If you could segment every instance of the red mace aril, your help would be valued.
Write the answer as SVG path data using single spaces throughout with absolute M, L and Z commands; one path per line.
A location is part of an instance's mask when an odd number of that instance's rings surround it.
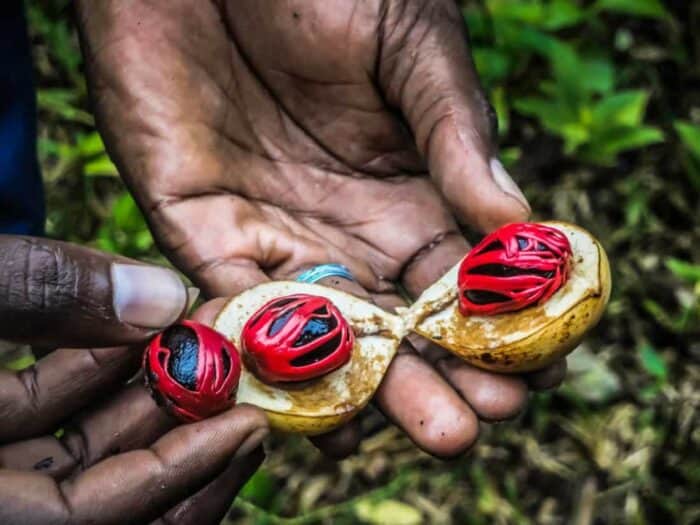
M 568 279 L 572 255 L 571 246 L 566 236 L 557 229 L 540 224 L 517 223 L 505 226 L 488 235 L 468 253 L 460 265 L 458 278 L 459 296 L 459 310 L 464 315 L 491 315 L 520 310 L 534 304 L 539 304 L 550 298 Z
M 305 294 L 296 294 L 277 298 L 263 305 L 245 324 L 241 336 L 245 364 L 258 378 L 268 383 L 305 381 L 328 373 L 340 367 L 349 361 L 354 343 L 354 335 L 348 323 L 334 304 L 325 297 Z
M 178 324 L 170 327 L 155 337 L 147 347 L 144 357 L 144 366 L 146 383 L 157 402 L 179 419 L 190 422 L 200 420 L 221 412 L 234 405 L 241 372 L 240 356 L 233 344 L 222 335 L 207 326 L 190 321 L 183 321 Z

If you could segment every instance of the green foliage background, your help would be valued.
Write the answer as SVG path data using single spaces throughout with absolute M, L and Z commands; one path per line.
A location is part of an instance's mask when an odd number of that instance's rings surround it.
M 445 463 L 426 457 L 377 413 L 370 413 L 363 422 L 367 436 L 360 454 L 338 464 L 324 459 L 302 439 L 276 440 L 266 463 L 233 506 L 230 523 L 348 523 L 393 524 L 436 523 L 496 524 L 700 523 L 700 221 L 700 35 L 700 2 L 677 0 L 484 0 L 463 2 L 463 12 L 470 29 L 475 61 L 499 116 L 502 157 L 526 191 L 538 218 L 558 218 L 576 222 L 595 232 L 609 251 L 614 271 L 614 292 L 608 313 L 597 331 L 571 358 L 569 379 L 560 392 L 534 395 L 528 410 L 517 422 L 484 427 L 482 440 L 470 456 Z M 70 5 L 67 0 L 28 1 L 39 92 L 40 156 L 47 188 L 49 235 L 136 257 L 163 262 L 135 204 L 125 191 L 99 137 L 88 106 Z

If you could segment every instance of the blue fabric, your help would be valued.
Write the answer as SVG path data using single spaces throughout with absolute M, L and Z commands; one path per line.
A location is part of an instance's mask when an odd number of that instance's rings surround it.
M 22 0 L 1 0 L 0 5 L 0 233 L 43 235 L 45 214 L 42 184 L 36 153 L 36 106 L 30 46 Z

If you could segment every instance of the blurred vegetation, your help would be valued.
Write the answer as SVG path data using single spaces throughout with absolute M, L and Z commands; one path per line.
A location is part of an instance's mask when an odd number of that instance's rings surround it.
M 499 117 L 503 158 L 524 188 L 538 217 L 572 220 L 595 232 L 609 251 L 614 271 L 614 293 L 608 313 L 597 331 L 570 359 L 569 380 L 559 392 L 534 395 L 527 412 L 515 422 L 483 428 L 483 438 L 469 457 L 443 463 L 421 453 L 375 411 L 362 421 L 367 435 L 360 454 L 337 464 L 325 459 L 301 438 L 274 441 L 268 460 L 236 500 L 228 523 L 356 523 L 409 525 L 421 523 L 512 524 L 700 524 L 700 220 L 700 34 L 700 2 L 679 0 L 481 0 L 463 2 L 476 62 Z M 29 1 L 29 14 L 39 86 L 40 156 L 48 189 L 48 234 L 140 258 L 163 261 L 138 210 L 124 189 L 98 135 L 87 102 L 69 0 Z

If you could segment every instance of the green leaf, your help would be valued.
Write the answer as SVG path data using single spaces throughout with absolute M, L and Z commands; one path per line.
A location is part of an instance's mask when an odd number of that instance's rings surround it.
M 590 133 L 588 127 L 582 124 L 572 111 L 558 100 L 551 100 L 540 98 L 522 98 L 514 101 L 514 108 L 525 115 L 535 116 L 546 130 L 564 139 L 565 145 L 564 149 L 567 154 L 571 154 L 590 139 Z
M 516 99 L 514 102 L 515 109 L 526 115 L 539 117 L 543 119 L 552 113 L 557 111 L 556 105 L 550 100 L 542 98 L 530 97 Z
M 662 306 L 651 299 L 647 299 L 642 302 L 644 308 L 654 319 L 659 324 L 672 333 L 683 334 L 693 330 L 697 330 L 698 323 L 700 320 L 700 313 L 696 307 L 683 308 L 678 315 L 673 315 L 669 314 L 667 306 Z
M 522 150 L 518 147 L 502 148 L 499 153 L 499 157 L 501 161 L 506 168 L 510 168 L 521 158 L 522 154 Z
M 548 30 L 555 31 L 578 24 L 586 17 L 586 12 L 571 0 L 553 0 L 546 6 L 544 18 L 541 22 L 542 27 Z
M 656 143 L 663 142 L 664 138 L 663 132 L 658 128 L 650 126 L 637 126 L 639 127 L 621 128 L 615 138 L 606 143 L 605 149 L 612 153 L 616 153 L 632 149 L 639 148 Z
M 696 160 L 700 161 L 700 125 L 697 125 L 679 120 L 674 123 L 674 127 L 680 137 L 683 144 Z
M 650 197 L 648 189 L 635 182 L 635 183 L 627 185 L 631 188 L 626 191 L 627 195 L 626 203 L 624 204 L 625 220 L 625 224 L 629 229 L 638 228 L 642 222 L 647 216 L 649 212 L 649 201 Z
M 549 58 L 556 56 L 567 44 L 553 36 L 527 25 L 509 20 L 505 20 L 500 18 L 493 18 L 493 29 L 495 36 L 496 42 L 509 52 L 513 57 L 517 57 L 525 52 L 535 52 Z
M 579 147 L 589 141 L 591 136 L 588 127 L 578 122 L 573 122 L 562 126 L 559 130 L 560 135 L 564 138 L 564 150 L 567 155 L 570 155 L 577 151 Z
M 37 362 L 35 358 L 32 354 L 28 354 L 19 357 L 13 360 L 3 363 L 3 368 L 14 371 L 18 371 L 23 370 L 31 366 Z
M 627 126 L 632 127 L 637 126 L 642 122 L 648 99 L 648 93 L 641 90 L 631 90 L 614 93 L 605 97 L 594 105 L 592 112 L 592 120 L 594 126 L 602 129 L 619 126 L 622 127 Z
M 615 160 L 617 155 L 621 152 L 639 148 L 664 141 L 664 136 L 662 131 L 655 127 L 647 126 L 638 126 L 636 127 L 630 127 L 612 128 L 603 132 L 599 133 L 591 143 L 586 145 L 585 150 L 582 151 L 582 158 L 591 162 L 606 165 L 612 164 Z
M 138 207 L 128 192 L 124 192 L 114 203 L 112 210 L 112 215 L 116 227 L 127 232 L 135 232 L 141 230 L 147 229 L 145 221 Z
M 645 371 L 654 377 L 662 381 L 665 381 L 668 375 L 668 371 L 665 362 L 657 351 L 650 344 L 644 344 L 639 350 L 639 356 L 641 364 Z
M 663 5 L 660 0 L 598 0 L 592 9 L 597 10 L 602 10 L 645 17 L 666 18 L 670 15 Z
M 593 94 L 606 93 L 613 89 L 615 81 L 615 67 L 608 58 L 582 56 L 571 44 L 561 44 L 549 58 L 554 78 L 555 93 L 557 97 L 572 107 L 580 107 L 588 102 Z
M 669 258 L 665 260 L 665 265 L 675 276 L 688 282 L 691 284 L 695 284 L 700 282 L 700 265 L 690 263 L 674 258 Z
M 494 20 L 506 20 L 522 26 L 527 26 L 554 31 L 571 26 L 579 22 L 586 16 L 586 12 L 580 8 L 574 0 L 533 1 L 527 2 L 520 0 L 491 0 L 488 4 L 488 10 Z
M 91 177 L 104 176 L 117 177 L 118 173 L 117 169 L 108 156 L 105 154 L 94 160 L 88 162 L 84 165 L 83 170 L 85 176 Z
M 578 68 L 577 79 L 580 82 L 582 90 L 586 93 L 605 93 L 609 92 L 613 89 L 615 81 L 615 68 L 612 62 L 606 58 L 588 58 L 580 60 L 576 67 Z
M 46 42 L 48 51 L 55 61 L 61 65 L 65 73 L 71 74 L 79 71 L 79 66 L 82 61 L 82 55 L 78 52 L 77 47 L 74 43 L 74 33 L 67 20 L 63 20 L 49 14 L 45 11 L 45 7 L 39 7 L 28 2 L 27 5 L 27 16 L 30 28 L 35 32 L 39 33 Z
M 269 508 L 270 504 L 274 498 L 277 491 L 274 480 L 270 474 L 263 469 L 258 469 L 243 487 L 238 495 L 247 500 L 262 508 Z
M 83 157 L 90 157 L 105 153 L 105 147 L 102 139 L 100 135 L 97 131 L 84 135 L 78 136 L 77 147 Z
M 113 253 L 119 253 L 119 250 L 111 235 L 111 231 L 108 226 L 104 225 L 99 230 L 97 235 L 96 244 L 97 248 L 103 251 Z
M 486 48 L 480 47 L 473 50 L 473 56 L 477 70 L 485 85 L 490 85 L 507 77 L 510 72 L 511 62 L 508 55 L 494 48 Z
M 581 73 L 583 66 L 582 59 L 571 45 L 566 44 L 561 46 L 554 55 L 549 57 L 555 82 L 556 96 L 561 100 L 572 107 L 576 107 L 582 102 L 586 92 L 588 91 L 587 87 L 586 80 Z
M 531 25 L 539 25 L 544 18 L 545 14 L 545 9 L 541 2 L 524 2 L 520 0 L 508 0 L 506 1 L 492 1 L 489 6 L 492 17 L 499 19 L 509 19 L 521 23 Z
M 57 89 L 40 89 L 37 93 L 37 102 L 39 109 L 56 115 L 65 120 L 90 125 L 94 125 L 94 120 L 91 114 L 77 107 L 79 99 L 79 94 L 73 90 Z
M 376 503 L 365 499 L 357 502 L 354 508 L 356 516 L 363 521 L 372 525 L 419 525 L 424 523 L 422 515 L 417 509 L 407 504 L 397 500 L 387 499 Z
M 38 140 L 38 151 L 39 155 L 42 159 L 51 156 L 55 156 L 64 161 L 70 162 L 76 159 L 79 155 L 78 149 L 74 146 L 70 144 L 46 138 L 40 137 Z
M 462 9 L 462 13 L 470 34 L 471 38 L 476 40 L 483 39 L 490 37 L 489 31 L 490 33 L 491 22 L 489 17 L 481 10 L 472 6 L 467 6 Z
M 490 98 L 497 117 L 498 131 L 499 136 L 504 136 L 507 134 L 510 124 L 509 106 L 504 88 L 499 87 L 492 90 L 490 94 Z
M 551 100 L 543 98 L 527 97 L 515 100 L 513 105 L 516 110 L 525 115 L 534 116 L 538 118 L 548 130 L 560 136 L 564 127 L 576 121 L 575 116 L 565 107 L 560 104 L 555 100 Z

